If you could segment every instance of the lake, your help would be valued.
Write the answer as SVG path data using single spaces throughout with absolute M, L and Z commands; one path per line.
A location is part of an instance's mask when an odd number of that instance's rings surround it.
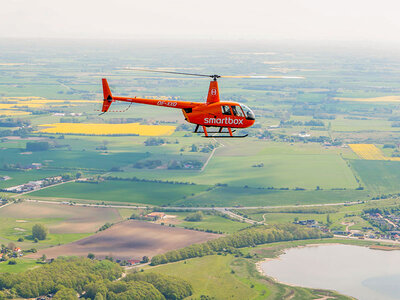
M 374 299 L 385 300 L 400 299 L 400 251 L 389 251 L 375 250 L 359 246 L 335 244 L 328 244 L 326 245 L 310 246 L 287 249 L 279 258 L 264 262 L 261 266 L 264 273 L 283 283 L 305 287 L 335 290 L 343 294 L 357 298 L 367 300 Z

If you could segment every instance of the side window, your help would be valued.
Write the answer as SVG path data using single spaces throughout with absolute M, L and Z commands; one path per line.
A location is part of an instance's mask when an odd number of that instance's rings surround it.
M 244 115 L 240 107 L 238 106 L 231 106 L 232 108 L 233 114 L 236 116 L 240 117 L 244 117 Z
M 228 106 L 221 106 L 222 110 L 222 113 L 225 115 L 231 115 L 230 107 Z

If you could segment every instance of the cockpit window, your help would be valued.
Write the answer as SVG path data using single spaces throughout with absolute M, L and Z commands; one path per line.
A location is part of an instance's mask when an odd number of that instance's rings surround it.
M 242 110 L 240 107 L 241 106 L 231 106 L 232 110 L 234 115 L 240 117 L 244 117 Z
M 231 115 L 230 107 L 227 105 L 223 105 L 222 107 L 221 105 L 222 111 L 222 113 L 225 115 Z
M 241 106 L 245 114 L 246 119 L 251 120 L 255 120 L 255 116 L 253 112 L 250 108 L 243 104 L 241 104 Z

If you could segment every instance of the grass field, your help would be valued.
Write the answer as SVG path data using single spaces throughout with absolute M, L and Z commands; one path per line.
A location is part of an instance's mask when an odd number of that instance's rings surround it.
M 219 187 L 205 193 L 186 198 L 175 203 L 176 205 L 183 204 L 190 206 L 212 206 L 212 205 L 224 207 L 226 206 L 231 207 L 236 205 L 249 206 L 270 206 L 311 204 L 320 203 L 338 203 L 362 200 L 368 198 L 368 192 L 364 191 L 348 190 L 331 190 L 309 191 L 295 191 L 291 190 L 287 191 L 244 188 L 234 187 Z
M 148 269 L 154 272 L 158 272 L 179 277 L 184 278 L 190 282 L 194 289 L 194 295 L 189 299 L 197 299 L 202 295 L 206 295 L 220 299 L 255 299 L 258 295 L 257 291 L 251 288 L 249 284 L 243 283 L 239 277 L 231 273 L 232 269 L 230 265 L 234 258 L 231 256 L 220 256 L 215 255 L 191 259 L 184 262 L 179 262 Z M 267 295 L 267 288 L 264 289 Z
M 18 163 L 24 166 L 33 163 L 41 163 L 48 168 L 53 168 L 64 169 L 65 173 L 69 169 L 78 169 L 109 170 L 113 167 L 119 167 L 134 163 L 148 156 L 147 154 L 143 153 L 129 152 L 101 153 L 97 151 L 69 151 L 55 150 L 31 152 L 31 153 L 24 152 L 19 149 L 8 148 L 6 149 L 0 150 L 0 166 L 7 164 L 14 164 Z M 7 174 L 6 170 L 0 172 Z
M 351 190 L 310 190 L 306 191 L 284 190 L 273 190 L 237 187 L 217 187 L 208 191 L 209 187 L 204 185 L 182 185 L 161 183 L 118 181 L 106 181 L 98 184 L 82 183 L 69 183 L 53 187 L 30 193 L 25 196 L 34 199 L 48 198 L 52 199 L 56 198 L 61 199 L 91 200 L 97 203 L 104 202 L 111 202 L 139 204 L 177 206 L 207 206 L 228 207 L 239 205 L 246 206 L 269 206 L 313 204 L 320 203 L 337 203 L 359 201 L 369 199 L 369 195 L 368 191 Z
M 247 227 L 251 224 L 234 221 L 215 215 L 209 215 L 205 214 L 203 220 L 198 222 L 190 222 L 184 220 L 186 216 L 191 213 L 183 212 L 172 212 L 166 214 L 174 215 L 177 217 L 176 220 L 172 219 L 171 223 L 179 227 L 184 227 L 200 229 L 207 230 L 219 231 L 230 234 Z M 165 222 L 167 222 L 168 218 Z
M 56 123 L 52 124 L 44 124 L 39 126 L 44 128 L 39 130 L 39 132 L 44 133 L 67 134 L 76 134 L 99 135 L 130 135 L 153 136 L 167 136 L 173 134 L 176 126 L 158 125 L 142 125 L 138 123 L 118 124 L 92 124 L 70 123 Z
M 195 293 L 188 299 L 198 299 L 202 295 L 213 297 L 216 299 L 250 299 L 255 300 L 268 299 L 322 299 L 323 295 L 337 296 L 333 299 L 350 299 L 336 293 L 322 290 L 316 290 L 286 285 L 278 283 L 271 279 L 263 276 L 256 270 L 255 264 L 256 260 L 252 259 L 236 258 L 231 255 L 212 255 L 154 267 L 145 267 L 145 272 L 157 272 L 183 278 L 191 283 Z M 304 243 L 290 243 L 274 244 L 268 245 L 269 251 L 264 251 L 265 245 L 259 246 L 255 248 L 245 248 L 241 251 L 256 253 L 260 257 L 266 257 L 263 255 L 276 255 L 277 252 L 284 247 L 310 243 L 309 241 Z M 314 242 L 321 242 L 321 240 L 315 241 Z
M 57 175 L 61 175 L 63 172 L 59 170 L 49 170 L 42 169 L 38 170 L 21 171 L 9 170 L 0 170 L 0 176 L 8 176 L 12 178 L 4 181 L 0 181 L 0 188 L 4 188 L 22 184 L 30 181 L 37 180 L 48 177 L 56 176 Z
M 29 269 L 35 268 L 40 266 L 41 265 L 37 263 L 35 259 L 31 259 L 19 258 L 17 260 L 16 258 L 17 264 L 15 265 L 9 265 L 8 262 L 0 262 L 0 273 L 18 273 L 23 272 Z
M 103 201 L 112 202 L 124 202 L 145 204 L 158 205 L 171 205 L 184 198 L 198 194 L 207 190 L 208 186 L 200 185 L 190 185 L 144 182 L 122 181 L 105 181 L 97 184 L 87 183 L 69 183 L 48 188 L 28 194 L 29 196 L 69 198 L 93 200 L 99 202 Z
M 391 193 L 396 192 L 400 192 L 400 162 L 389 161 L 385 161 L 355 160 L 350 160 L 352 168 L 356 171 L 367 188 L 377 194 Z
M 252 144 L 250 148 L 246 146 L 246 142 L 240 142 L 217 149 L 215 155 L 203 172 L 183 170 L 132 170 L 119 176 L 129 177 L 136 176 L 141 178 L 158 179 L 171 179 L 179 181 L 187 181 L 204 184 L 226 183 L 233 186 L 268 187 L 280 188 L 284 187 L 293 188 L 299 187 L 309 189 L 314 189 L 318 186 L 325 189 L 336 188 L 354 188 L 358 186 L 351 171 L 339 154 L 340 149 L 326 149 L 318 145 L 300 145 L 292 146 L 288 143 L 268 143 L 257 141 L 247 141 L 247 145 Z M 264 167 L 253 167 L 262 163 Z

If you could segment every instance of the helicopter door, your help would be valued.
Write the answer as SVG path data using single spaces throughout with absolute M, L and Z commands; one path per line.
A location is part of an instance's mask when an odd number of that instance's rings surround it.
M 240 106 L 231 106 L 232 110 L 234 115 L 238 117 L 244 117 L 244 114 Z

